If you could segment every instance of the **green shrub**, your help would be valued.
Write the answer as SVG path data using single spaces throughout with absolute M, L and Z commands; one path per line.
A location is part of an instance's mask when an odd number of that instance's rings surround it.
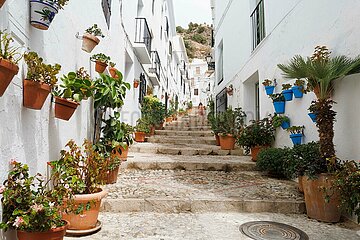
M 203 26 L 199 26 L 197 30 L 197 33 L 200 34 L 204 32 L 205 31 L 205 27 Z
M 259 170 L 268 172 L 271 175 L 281 178 L 289 178 L 286 174 L 286 169 L 288 162 L 289 156 L 291 153 L 291 149 L 287 148 L 282 149 L 280 148 L 266 148 L 268 149 L 263 149 L 258 155 L 256 165 Z
M 205 37 L 199 34 L 194 34 L 191 38 L 192 40 L 201 44 L 206 44 L 207 41 Z
M 176 29 L 177 33 L 182 33 L 186 30 L 180 26 L 177 26 Z

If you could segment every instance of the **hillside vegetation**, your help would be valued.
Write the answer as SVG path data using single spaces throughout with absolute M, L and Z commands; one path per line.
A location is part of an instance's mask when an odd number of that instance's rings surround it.
M 190 60 L 195 58 L 204 59 L 211 52 L 212 30 L 211 26 L 204 24 L 199 24 L 190 22 L 187 29 L 185 29 L 180 26 L 176 28 L 178 34 L 184 38 L 185 45 L 187 52 L 188 56 Z

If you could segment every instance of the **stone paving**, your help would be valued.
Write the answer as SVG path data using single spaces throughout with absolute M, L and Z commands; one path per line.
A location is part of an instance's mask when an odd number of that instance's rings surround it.
M 97 233 L 92 235 L 79 238 L 73 237 L 65 237 L 65 240 L 72 240 L 76 239 L 87 240 L 129 240 L 133 239 L 152 240 L 252 240 L 244 235 L 239 231 L 240 225 L 246 222 L 253 221 L 274 221 L 291 225 L 302 230 L 308 234 L 310 240 L 360 240 L 360 236 L 355 233 L 359 230 L 359 226 L 350 223 L 344 224 L 327 224 L 308 219 L 305 215 L 291 215 L 260 213 L 206 213 L 196 214 L 188 213 L 172 214 L 150 213 L 123 213 L 119 214 L 107 213 L 102 213 L 99 219 L 104 223 L 103 228 Z

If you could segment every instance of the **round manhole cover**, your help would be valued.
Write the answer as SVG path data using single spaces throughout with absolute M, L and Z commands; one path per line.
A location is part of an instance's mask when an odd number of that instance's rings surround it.
M 306 233 L 301 230 L 291 226 L 284 224 L 275 222 L 265 221 L 253 221 L 255 222 L 250 222 L 240 225 L 240 231 L 244 234 L 252 239 L 257 240 L 310 240 Z

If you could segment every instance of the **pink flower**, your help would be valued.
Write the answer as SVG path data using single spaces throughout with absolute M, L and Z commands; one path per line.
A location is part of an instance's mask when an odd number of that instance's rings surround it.
M 16 165 L 17 164 L 17 160 L 14 158 L 15 159 L 11 159 L 10 162 L 11 165 Z
M 40 204 L 39 205 L 35 203 L 31 208 L 36 212 L 39 212 L 43 210 L 43 206 L 44 205 Z
M 6 190 L 5 186 L 1 186 L 0 189 L 0 194 L 1 194 Z
M 18 216 L 18 218 L 17 216 L 13 224 L 14 227 L 19 228 L 19 227 L 23 222 L 24 224 L 24 219 L 23 218 Z

